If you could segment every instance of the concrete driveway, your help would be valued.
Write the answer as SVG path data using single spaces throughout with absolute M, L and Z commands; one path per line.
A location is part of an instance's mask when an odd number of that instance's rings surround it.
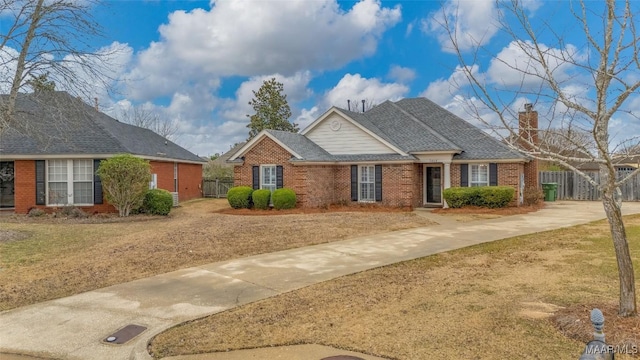
M 441 225 L 392 232 L 210 264 L 181 270 L 7 311 L 0 313 L 0 352 L 68 359 L 150 359 L 146 349 L 148 341 L 155 335 L 174 325 L 313 284 L 369 269 L 490 241 L 580 224 L 606 218 L 600 202 L 556 202 L 535 213 L 464 223 L 458 223 L 429 212 L 422 212 L 421 216 L 431 217 Z M 106 343 L 104 338 L 130 324 L 145 326 L 146 330 L 125 344 L 117 345 Z M 640 202 L 623 204 L 624 214 L 640 213 Z

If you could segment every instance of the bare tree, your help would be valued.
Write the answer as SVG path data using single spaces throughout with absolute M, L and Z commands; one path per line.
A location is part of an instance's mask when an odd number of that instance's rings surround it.
M 13 15 L 13 22 L 3 20 L 3 34 L 0 34 L 0 68 L 5 68 L 0 73 L 0 87 L 10 95 L 0 98 L 0 133 L 15 120 L 16 103 L 17 95 L 28 87 L 27 81 L 33 78 L 38 79 L 43 73 L 62 90 L 67 90 L 75 96 L 80 96 L 89 102 L 93 97 L 96 86 L 107 89 L 112 79 L 109 75 L 110 61 L 118 50 L 96 51 L 91 47 L 91 40 L 102 35 L 100 27 L 91 16 L 90 9 L 98 2 L 93 0 L 74 1 L 66 0 L 1 0 L 0 11 L 8 18 L 7 14 Z
M 125 110 L 121 110 L 117 116 L 120 121 L 133 125 L 151 130 L 163 137 L 170 140 L 173 140 L 178 129 L 178 125 L 177 121 L 165 118 L 161 118 L 155 111 L 147 109 L 142 104 L 137 106 L 132 106 Z
M 639 114 L 630 110 L 630 97 L 636 96 L 640 85 L 640 39 L 637 31 L 639 3 L 628 0 L 624 1 L 588 2 L 584 0 L 564 4 L 572 9 L 562 24 L 574 34 L 579 31 L 582 43 L 570 45 L 561 31 L 539 17 L 530 17 L 524 3 L 518 0 L 497 3 L 499 18 L 495 20 L 511 41 L 509 45 L 510 54 L 519 54 L 518 59 L 492 54 L 485 45 L 487 39 L 470 39 L 468 35 L 457 31 L 456 17 L 444 12 L 438 20 L 447 31 L 462 72 L 468 81 L 464 88 L 469 90 L 467 105 L 469 113 L 505 138 L 519 138 L 511 145 L 522 144 L 517 149 L 538 159 L 556 162 L 578 173 L 600 189 L 604 208 L 609 222 L 618 266 L 620 286 L 619 311 L 620 316 L 635 316 L 637 312 L 634 272 L 621 211 L 622 204 L 620 186 L 637 174 L 640 169 L 618 179 L 614 164 L 626 153 L 621 148 L 631 149 L 637 147 L 638 137 L 619 139 L 611 133 L 613 117 L 631 123 L 639 120 Z M 580 156 L 540 145 L 529 128 L 522 137 L 518 132 L 518 111 L 523 101 L 549 109 L 544 116 L 548 130 L 552 130 L 580 152 Z M 478 62 L 487 56 L 491 56 L 491 63 L 502 70 L 498 76 L 480 72 Z M 590 162 L 599 164 L 599 181 L 579 169 L 576 164 Z M 568 136 L 571 128 L 590 135 L 589 143 L 582 143 L 583 139 Z M 513 81 L 513 74 L 518 74 L 517 81 Z M 475 45 L 467 51 L 470 42 Z M 573 19 L 573 26 L 566 26 Z

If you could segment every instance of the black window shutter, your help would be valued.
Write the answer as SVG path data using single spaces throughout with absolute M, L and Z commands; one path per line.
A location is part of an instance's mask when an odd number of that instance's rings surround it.
M 258 166 L 253 166 L 252 169 L 252 181 L 253 189 L 256 190 L 260 188 L 260 167 Z
M 468 187 L 469 185 L 469 179 L 468 181 L 469 173 L 468 164 L 461 164 L 460 167 L 460 186 L 463 187 Z
M 277 166 L 276 167 L 276 188 L 283 188 L 283 166 L 279 165 Z
M 382 166 L 380 165 L 375 165 L 375 201 L 377 202 L 381 202 L 382 200 Z
M 497 163 L 490 163 L 489 166 L 489 185 L 492 186 L 497 186 L 498 184 L 498 180 Z
M 358 169 L 357 165 L 352 165 L 351 168 L 351 201 L 357 201 L 358 199 Z
M 35 160 L 36 182 L 36 205 L 46 205 L 46 198 L 45 167 L 45 160 Z
M 94 204 L 103 204 L 103 191 L 100 178 L 97 174 L 97 171 L 102 160 L 100 159 L 94 159 L 93 165 L 94 177 L 94 181 L 93 185 L 94 189 L 94 201 L 93 199 Z

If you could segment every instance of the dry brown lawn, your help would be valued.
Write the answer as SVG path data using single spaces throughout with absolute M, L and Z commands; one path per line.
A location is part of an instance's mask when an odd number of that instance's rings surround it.
M 429 220 L 408 212 L 373 212 L 367 211 L 280 215 L 266 216 L 247 216 L 217 213 L 229 207 L 225 199 L 203 199 L 186 203 L 173 211 L 169 217 L 154 217 L 140 216 L 124 219 L 109 217 L 92 217 L 87 219 L 31 218 L 24 216 L 0 216 L 0 310 L 7 309 L 65 296 L 192 266 L 262 253 L 340 240 L 356 236 L 430 225 Z
M 618 319 L 614 313 L 618 290 L 615 259 L 606 221 L 581 226 L 503 240 L 376 269 L 308 287 L 178 326 L 156 337 L 149 348 L 155 357 L 291 344 L 316 343 L 396 359 L 577 359 L 584 348 L 584 341 L 592 338 L 592 329 L 588 324 L 589 310 L 596 305 L 606 309 L 605 333 L 610 344 L 626 344 L 629 352 L 640 352 L 640 318 Z M 625 217 L 637 280 L 640 272 L 640 216 Z M 628 355 L 616 354 L 616 359 L 630 359 Z

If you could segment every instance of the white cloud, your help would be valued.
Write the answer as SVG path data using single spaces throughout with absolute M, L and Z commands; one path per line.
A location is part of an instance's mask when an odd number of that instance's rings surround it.
M 452 53 L 456 52 L 451 40 L 450 33 L 454 36 L 458 49 L 463 52 L 488 44 L 500 28 L 500 13 L 503 9 L 498 9 L 499 3 L 494 0 L 447 0 L 440 9 L 429 14 L 421 23 L 423 32 L 435 36 L 440 44 L 443 51 Z M 518 2 L 518 6 L 528 12 L 530 17 L 542 4 L 541 0 L 526 0 Z
M 234 98 L 225 99 L 217 98 L 213 93 L 196 89 L 176 93 L 172 98 L 170 103 L 167 107 L 158 106 L 154 108 L 161 117 L 178 121 L 178 130 L 175 137 L 178 144 L 200 155 L 207 155 L 226 152 L 232 144 L 246 140 L 249 131 L 246 126 L 249 122 L 247 115 L 254 111 L 248 103 L 253 97 L 253 90 L 258 90 L 264 81 L 273 78 L 282 83 L 290 105 L 307 98 L 313 93 L 307 87 L 311 77 L 310 72 L 302 71 L 288 77 L 279 74 L 275 74 L 252 77 L 239 85 Z M 292 111 L 295 115 L 298 111 L 292 106 Z M 298 122 L 297 118 L 293 122 Z
M 402 98 L 409 92 L 409 88 L 405 85 L 397 83 L 384 83 L 376 78 L 365 79 L 359 74 L 346 74 L 338 83 L 337 85 L 326 93 L 322 102 L 326 107 L 335 106 L 342 108 L 346 108 L 347 104 L 347 100 L 358 101 L 365 100 L 375 105 L 388 100 L 396 101 Z
M 140 54 L 136 68 L 131 74 L 131 78 L 140 82 L 135 96 L 139 98 L 166 95 L 182 83 L 205 77 L 215 77 L 235 75 L 252 76 L 277 72 L 287 76 L 306 69 L 335 69 L 351 61 L 374 53 L 381 34 L 401 20 L 401 7 L 384 8 L 378 0 L 361 0 L 347 10 L 342 10 L 335 0 L 305 1 L 243 1 L 219 0 L 212 1 L 210 10 L 197 9 L 190 12 L 176 11 L 169 16 L 169 23 L 160 27 L 161 39 Z
M 410 22 L 407 26 L 405 32 L 405 37 L 409 37 L 412 34 L 415 24 L 414 22 Z
M 516 86 L 530 87 L 539 86 L 547 76 L 545 69 L 537 58 L 536 50 L 532 41 L 512 41 L 508 46 L 504 48 L 491 60 L 487 72 L 488 80 L 495 84 L 499 84 L 507 87 Z M 573 77 L 572 71 L 577 64 L 587 59 L 586 52 L 579 52 L 575 46 L 569 44 L 563 49 L 552 48 L 540 43 L 538 45 L 541 52 L 545 54 L 544 60 L 553 77 L 557 82 L 561 83 Z
M 278 74 L 255 76 L 242 83 L 237 90 L 233 101 L 227 102 L 222 114 L 225 119 L 233 121 L 240 121 L 246 124 L 249 121 L 246 115 L 251 114 L 254 110 L 248 103 L 254 97 L 253 92 L 258 90 L 262 85 L 264 81 L 274 78 L 279 82 L 283 84 L 284 92 L 287 96 L 287 100 L 290 106 L 295 103 L 305 99 L 312 95 L 312 91 L 307 88 L 312 74 L 308 71 L 301 71 L 288 77 Z
M 410 82 L 415 79 L 416 75 L 416 71 L 413 69 L 396 65 L 392 65 L 387 76 L 389 78 L 398 82 L 402 83 L 406 83 Z
M 476 46 L 486 45 L 499 29 L 496 22 L 498 14 L 495 0 L 476 0 L 472 1 L 448 0 L 440 9 L 432 13 L 426 18 L 422 20 L 422 28 L 423 32 L 434 35 L 440 44 L 443 51 L 448 52 L 454 52 L 454 47 L 451 41 L 449 31 L 455 36 L 459 50 L 464 51 L 470 50 Z
M 441 78 L 431 82 L 428 86 L 419 96 L 427 98 L 442 106 L 445 106 L 450 103 L 454 96 L 458 93 L 461 88 L 465 87 L 468 83 L 467 77 L 464 72 L 462 67 L 457 66 L 448 79 Z M 480 76 L 477 65 L 473 65 L 470 70 L 474 76 Z
M 318 118 L 321 114 L 319 109 L 317 106 L 313 106 L 310 110 L 302 109 L 300 114 L 294 122 L 298 124 L 300 129 L 302 130 L 305 128 Z
M 11 89 L 13 77 L 16 71 L 17 66 L 17 62 L 15 60 L 19 55 L 18 51 L 8 46 L 5 46 L 0 49 L 0 64 L 3 66 L 0 66 L 0 93 L 5 94 L 9 93 L 10 89 Z

